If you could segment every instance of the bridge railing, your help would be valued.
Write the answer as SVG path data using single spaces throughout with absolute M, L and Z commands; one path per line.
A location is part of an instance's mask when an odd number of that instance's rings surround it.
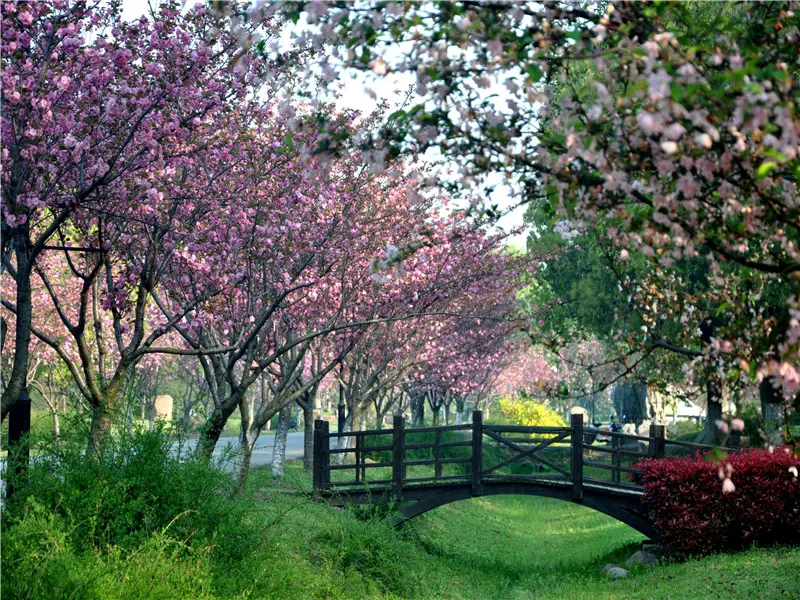
M 634 491 L 642 490 L 630 478 L 636 472 L 635 463 L 646 457 L 662 457 L 680 452 L 704 452 L 711 447 L 666 439 L 664 426 L 652 425 L 648 437 L 599 430 L 583 426 L 583 415 L 573 415 L 569 427 L 538 427 L 484 424 L 481 411 L 474 411 L 471 424 L 414 428 L 407 428 L 403 417 L 395 416 L 392 428 L 338 433 L 330 431 L 328 421 L 315 421 L 313 477 L 314 488 L 322 490 L 345 490 L 368 489 L 402 499 L 404 490 L 429 486 L 470 486 L 472 496 L 480 496 L 484 484 L 494 482 L 527 482 L 572 488 L 572 499 L 580 500 L 587 485 Z M 604 446 L 593 443 L 598 435 L 606 436 L 608 443 Z

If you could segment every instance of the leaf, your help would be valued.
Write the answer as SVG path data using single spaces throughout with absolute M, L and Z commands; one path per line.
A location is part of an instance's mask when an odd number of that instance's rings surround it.
M 528 68 L 528 73 L 534 83 L 535 83 L 541 80 L 543 73 L 540 67 L 535 63 L 531 63 Z
M 763 163 L 758 167 L 757 172 L 758 179 L 764 179 L 777 167 L 777 163 L 773 161 L 768 161 Z

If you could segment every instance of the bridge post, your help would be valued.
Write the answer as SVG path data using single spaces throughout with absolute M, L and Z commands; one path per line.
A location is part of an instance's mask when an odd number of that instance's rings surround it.
M 482 467 L 483 463 L 482 450 L 483 431 L 482 418 L 482 411 L 474 411 L 472 422 L 472 496 L 481 496 L 482 492 Z
M 321 419 L 316 419 L 314 422 L 314 434 L 313 457 L 312 469 L 313 477 L 313 489 L 317 490 L 321 488 L 322 480 L 322 458 L 323 432 L 323 425 L 324 421 Z
M 330 466 L 330 438 L 327 434 L 329 433 L 330 423 L 323 419 L 322 428 L 321 462 L 321 485 L 323 488 L 330 487 L 331 472 L 328 467 Z
M 392 463 L 393 496 L 399 501 L 402 501 L 403 491 L 405 448 L 405 437 L 404 433 L 405 425 L 405 420 L 403 415 L 394 415 L 393 422 Z
M 665 425 L 650 424 L 650 434 L 649 436 L 651 439 L 649 443 L 650 456 L 654 458 L 663 458 L 665 454 Z
M 571 417 L 571 474 L 573 486 L 572 497 L 573 501 L 581 501 L 583 494 L 583 439 L 584 437 L 583 414 L 573 414 Z

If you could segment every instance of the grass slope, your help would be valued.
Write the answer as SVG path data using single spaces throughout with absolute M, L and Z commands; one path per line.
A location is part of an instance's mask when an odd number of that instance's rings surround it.
M 652 570 L 634 569 L 626 580 L 611 581 L 600 575 L 600 568 L 609 561 L 622 565 L 643 539 L 640 534 L 611 518 L 581 506 L 545 498 L 502 496 L 469 500 L 441 507 L 412 522 L 396 534 L 378 522 L 355 518 L 354 512 L 331 509 L 312 504 L 287 513 L 286 541 L 299 556 L 310 557 L 313 563 L 322 555 L 324 570 L 341 582 L 330 597 L 370 597 L 383 593 L 386 597 L 534 599 L 735 599 L 800 597 L 800 550 L 787 548 L 758 550 L 660 566 Z M 276 494 L 270 497 L 270 512 L 303 500 Z M 307 487 L 307 478 L 294 468 L 290 473 L 298 486 Z M 353 576 L 352 587 L 333 573 L 343 571 Z M 262 474 L 256 473 L 254 485 L 267 483 Z
M 230 476 L 200 461 L 177 456 L 172 441 L 156 431 L 136 434 L 90 462 L 84 459 L 84 442 L 63 448 L 57 463 L 38 456 L 29 486 L 2 507 L 2 600 L 89 600 L 432 599 L 703 599 L 800 598 L 800 548 L 756 550 L 632 572 L 626 580 L 608 581 L 598 572 L 606 562 L 622 563 L 639 545 L 642 536 L 619 522 L 578 505 L 544 498 L 509 496 L 473 499 L 435 509 L 397 531 L 390 525 L 391 507 L 336 509 L 296 492 L 311 489 L 310 478 L 296 461 L 289 464 L 285 484 L 276 486 L 267 468 L 255 470 L 243 495 L 232 495 Z

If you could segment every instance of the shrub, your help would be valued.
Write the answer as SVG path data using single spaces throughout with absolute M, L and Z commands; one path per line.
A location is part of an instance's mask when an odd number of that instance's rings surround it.
M 135 549 L 107 548 L 102 551 L 77 551 L 69 541 L 71 537 L 70 524 L 66 519 L 44 508 L 30 497 L 14 527 L 4 530 L 2 547 L 3 567 L 2 594 L 4 598 L 62 600 L 79 598 L 87 600 L 100 600 L 193 598 L 199 600 L 211 600 L 208 553 L 171 539 L 163 533 L 153 534 Z
M 684 421 L 678 421 L 668 425 L 668 434 L 671 439 L 683 441 L 693 442 L 702 429 L 702 425 L 699 424 L 692 420 L 686 420 Z
M 765 444 L 763 432 L 764 426 L 759 404 L 755 402 L 751 402 L 743 405 L 740 409 L 737 416 L 741 418 L 746 425 L 740 435 L 749 437 L 750 444 L 753 448 Z
M 33 499 L 38 505 L 70 521 L 70 540 L 78 550 L 116 545 L 131 549 L 171 524 L 171 533 L 181 540 L 192 533 L 211 534 L 235 507 L 229 499 L 233 484 L 226 474 L 204 460 L 195 458 L 182 451 L 181 442 L 159 430 L 123 432 L 111 437 L 94 460 L 85 456 L 85 438 L 79 428 L 59 440 L 40 445 L 42 453 L 32 461 L 28 484 L 16 493 L 3 515 L 4 526 L 13 526 L 24 515 L 28 501 Z
M 761 448 L 731 455 L 726 461 L 733 469 L 731 478 L 735 485 L 734 492 L 723 493 L 717 465 L 703 457 L 660 459 L 645 459 L 637 464 L 641 471 L 634 479 L 645 486 L 645 501 L 651 518 L 664 544 L 679 554 L 706 554 L 714 551 L 745 548 L 753 544 L 800 543 L 800 483 L 789 471 L 790 467 L 800 468 L 800 460 L 777 448 L 773 454 Z
M 563 419 L 559 414 L 542 403 L 531 400 L 516 400 L 509 398 L 501 398 L 498 405 L 501 412 L 511 423 L 528 426 L 551 427 L 564 427 L 566 424 Z

